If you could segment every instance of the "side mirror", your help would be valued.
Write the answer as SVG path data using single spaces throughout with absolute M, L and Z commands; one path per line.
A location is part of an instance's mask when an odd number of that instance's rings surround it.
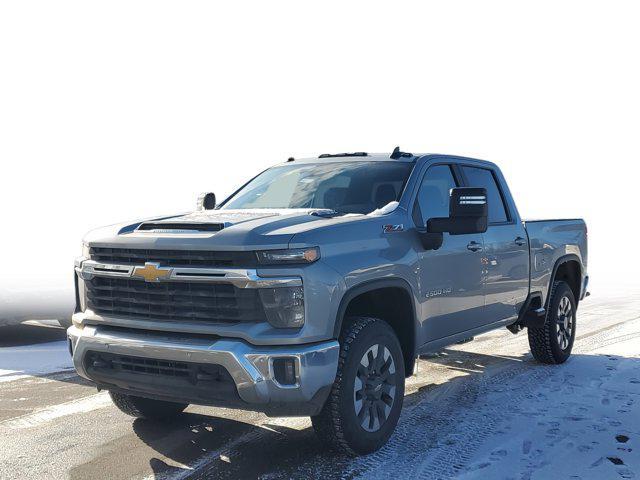
M 488 214 L 487 197 L 485 188 L 468 188 L 454 188 L 450 191 L 449 214 L 449 218 L 432 218 L 427 221 L 427 232 L 432 233 L 442 233 L 446 232 L 452 235 L 456 235 L 486 232 L 488 223 L 487 218 Z
M 216 204 L 216 200 L 215 193 L 210 192 L 200 194 L 197 200 L 197 210 L 200 211 L 207 210 L 211 210 L 215 208 Z

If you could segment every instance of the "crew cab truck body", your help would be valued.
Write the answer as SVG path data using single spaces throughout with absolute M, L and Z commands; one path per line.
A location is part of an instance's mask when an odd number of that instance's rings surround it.
M 271 415 L 310 415 L 318 435 L 330 445 L 355 454 L 371 452 L 384 444 L 395 428 L 402 405 L 405 377 L 413 373 L 415 357 L 496 328 L 507 327 L 514 333 L 527 327 L 533 356 L 546 363 L 561 363 L 569 356 L 575 335 L 577 305 L 588 291 L 586 226 L 582 220 L 522 221 L 500 169 L 491 162 L 446 155 L 413 155 L 395 150 L 392 155 L 343 154 L 291 161 L 264 171 L 214 209 L 210 197 L 193 213 L 114 226 L 91 231 L 83 241 L 83 255 L 75 262 L 77 304 L 67 336 L 78 374 L 109 390 L 116 406 L 134 416 L 161 417 L 179 413 L 190 403 L 259 410 Z

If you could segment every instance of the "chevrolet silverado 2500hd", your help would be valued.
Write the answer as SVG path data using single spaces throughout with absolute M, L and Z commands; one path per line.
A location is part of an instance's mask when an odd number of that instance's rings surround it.
M 210 193 L 195 212 L 98 229 L 87 234 L 75 265 L 77 305 L 67 337 L 78 373 L 109 392 L 116 407 L 135 417 L 160 418 L 180 413 L 189 403 L 257 410 L 273 416 L 310 415 L 315 432 L 329 445 L 354 454 L 370 453 L 385 444 L 397 424 L 403 401 L 405 378 L 413 373 L 415 357 L 502 326 L 516 333 L 526 327 L 532 355 L 542 363 L 559 364 L 569 358 L 575 337 L 577 305 L 587 294 L 587 229 L 582 219 L 522 221 L 500 169 L 491 162 L 446 155 L 414 155 L 396 150 L 390 155 L 372 155 L 361 152 L 291 160 L 260 173 L 218 206 Z

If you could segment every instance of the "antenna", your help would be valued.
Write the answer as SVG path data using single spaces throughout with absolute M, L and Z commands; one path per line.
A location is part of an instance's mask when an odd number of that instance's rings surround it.
M 391 159 L 398 159 L 402 157 L 411 157 L 414 155 L 412 154 L 407 152 L 403 152 L 401 151 L 399 146 L 396 146 L 390 156 Z

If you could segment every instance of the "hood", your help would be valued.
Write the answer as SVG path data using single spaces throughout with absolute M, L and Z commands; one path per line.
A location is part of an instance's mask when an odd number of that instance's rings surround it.
M 158 219 L 150 220 L 146 220 L 137 225 L 136 230 L 141 231 L 179 233 L 214 231 L 219 231 L 245 222 L 272 217 L 280 217 L 284 215 L 310 215 L 314 210 L 259 209 L 249 210 L 220 210 L 198 211 L 190 213 Z
M 219 210 L 199 211 L 164 217 L 146 219 L 102 228 L 88 232 L 83 241 L 94 246 L 171 249 L 207 249 L 218 248 L 228 250 L 251 250 L 263 248 L 287 248 L 292 237 L 298 232 L 326 224 L 334 219 L 328 210 L 308 209 L 245 209 L 241 210 Z

